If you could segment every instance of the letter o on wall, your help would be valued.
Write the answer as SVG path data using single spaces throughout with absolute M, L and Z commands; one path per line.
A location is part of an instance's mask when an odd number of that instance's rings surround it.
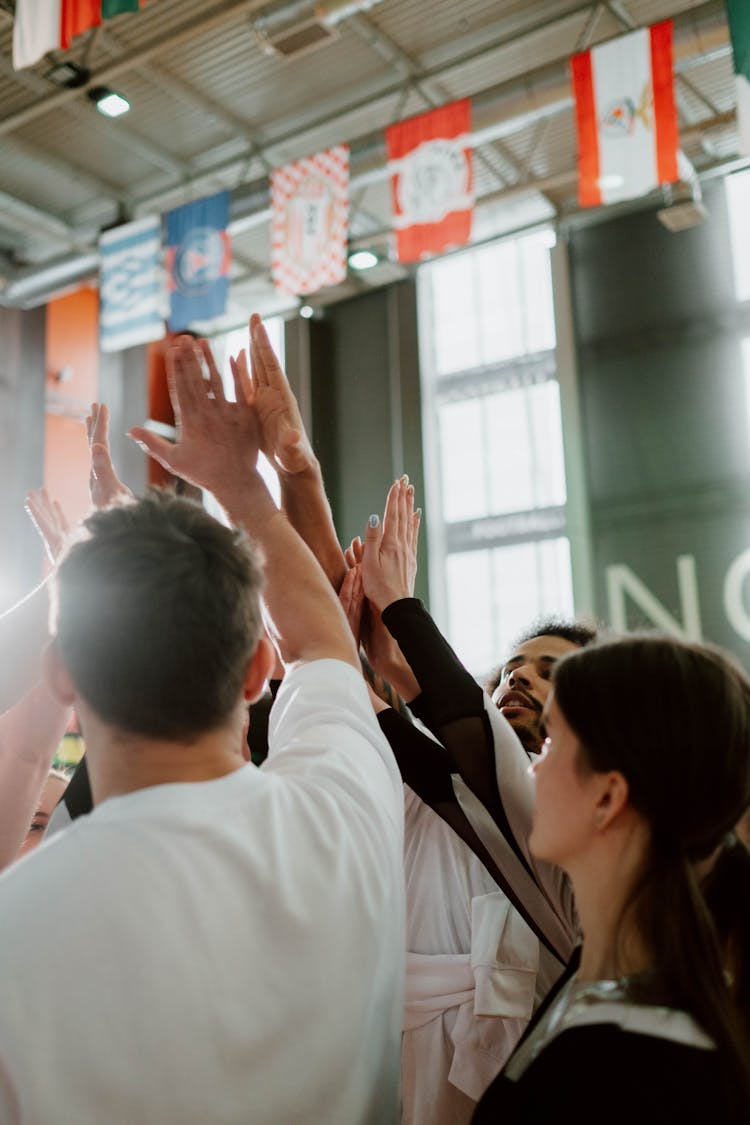
M 732 563 L 726 573 L 724 584 L 723 598 L 725 611 L 728 621 L 737 634 L 746 641 L 750 643 L 750 614 L 743 599 L 743 589 L 746 578 L 750 575 L 750 549 L 745 549 Z

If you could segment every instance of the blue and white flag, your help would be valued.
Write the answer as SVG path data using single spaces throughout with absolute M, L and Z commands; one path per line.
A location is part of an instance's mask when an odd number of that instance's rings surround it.
M 227 229 L 229 218 L 229 193 L 225 191 L 175 209 L 166 215 L 166 262 L 170 295 L 169 329 L 178 332 L 189 327 L 193 322 L 209 320 L 222 315 L 226 310 L 229 285 L 229 270 L 231 259 L 230 241 Z
M 111 352 L 164 338 L 165 288 L 164 275 L 161 263 L 161 220 L 157 217 L 147 217 L 105 232 L 100 236 L 100 344 L 102 352 Z

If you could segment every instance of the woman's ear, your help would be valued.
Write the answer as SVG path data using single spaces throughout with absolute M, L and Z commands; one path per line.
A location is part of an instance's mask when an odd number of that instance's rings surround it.
M 71 707 L 75 703 L 77 694 L 75 687 L 58 648 L 54 640 L 50 640 L 46 645 L 42 654 L 42 665 L 43 677 L 46 685 L 53 697 L 61 703 Z
M 601 790 L 596 804 L 594 819 L 597 829 L 603 830 L 613 823 L 616 819 L 629 804 L 629 788 L 627 780 L 621 772 L 613 770 L 601 775 Z

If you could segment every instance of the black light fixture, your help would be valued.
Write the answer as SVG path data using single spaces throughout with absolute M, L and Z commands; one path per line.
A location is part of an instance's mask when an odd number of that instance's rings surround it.
M 61 88 L 76 88 L 84 86 L 90 80 L 90 70 L 72 61 L 65 60 L 57 63 L 45 73 L 45 78 Z
M 120 94 L 105 86 L 96 86 L 87 90 L 87 96 L 95 105 L 98 111 L 105 116 L 112 118 L 121 116 L 130 110 L 130 103 Z

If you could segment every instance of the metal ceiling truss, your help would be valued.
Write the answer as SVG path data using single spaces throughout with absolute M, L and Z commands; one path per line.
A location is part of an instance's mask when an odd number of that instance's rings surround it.
M 578 45 L 586 47 L 594 34 L 598 20 L 606 9 L 626 29 L 636 25 L 621 0 L 581 4 L 555 19 L 540 20 L 513 35 L 496 37 L 478 50 L 466 52 L 431 68 L 420 65 L 369 19 L 361 14 L 350 15 L 345 23 L 394 70 L 396 78 L 372 96 L 347 104 L 344 110 L 311 117 L 301 126 L 260 139 L 254 126 L 163 65 L 146 71 L 144 65 L 166 51 L 264 7 L 258 0 L 239 0 L 212 5 L 208 12 L 122 56 L 91 75 L 87 87 L 104 84 L 134 69 L 180 100 L 212 116 L 244 144 L 239 154 L 210 163 L 197 173 L 191 161 L 179 161 L 129 129 L 125 143 L 174 179 L 170 185 L 138 196 L 85 172 L 83 178 L 96 186 L 97 193 L 133 216 L 175 205 L 188 193 L 193 197 L 209 180 L 238 174 L 251 182 L 233 192 L 232 229 L 235 233 L 268 220 L 268 184 L 259 182 L 275 164 L 273 152 L 292 142 L 303 148 L 306 135 L 344 121 L 357 111 L 379 107 L 388 118 L 389 103 L 402 97 L 405 83 L 417 92 L 428 107 L 443 104 L 450 96 L 441 83 L 465 67 L 543 31 L 586 17 Z M 473 139 L 478 158 L 488 166 L 499 189 L 484 196 L 487 201 L 508 198 L 530 191 L 551 191 L 574 179 L 575 172 L 535 180 L 530 174 L 533 159 L 553 118 L 569 111 L 572 104 L 566 61 L 555 61 L 472 97 L 478 126 Z M 707 120 L 690 123 L 688 131 L 699 133 L 731 123 L 735 114 L 717 113 L 715 105 L 683 72 L 729 53 L 723 2 L 710 0 L 675 18 L 675 69 L 679 82 L 712 114 Z M 387 177 L 382 130 L 352 143 L 352 192 Z M 9 134 L 59 108 L 82 114 L 88 108 L 79 102 L 83 88 L 59 90 L 0 120 L 0 136 Z M 90 262 L 97 249 L 80 231 L 41 211 L 36 233 L 48 228 L 50 237 L 77 252 L 70 262 L 70 275 L 79 278 L 83 259 Z M 30 299 L 44 288 L 44 274 L 63 276 L 64 259 L 37 270 L 21 271 L 7 282 L 2 304 Z M 528 154 L 521 163 L 502 140 L 535 124 L 537 129 Z M 0 195 L 0 215 L 22 206 L 29 221 L 34 208 Z M 13 72 L 37 93 L 44 82 L 33 74 Z M 100 42 L 121 48 L 114 34 L 99 30 Z M 374 243 L 378 233 L 365 235 L 360 244 Z M 295 8 L 311 10 L 311 3 L 295 0 Z M 69 164 L 70 174 L 81 175 L 80 169 Z M 288 4 L 275 7 L 276 12 L 291 10 Z

